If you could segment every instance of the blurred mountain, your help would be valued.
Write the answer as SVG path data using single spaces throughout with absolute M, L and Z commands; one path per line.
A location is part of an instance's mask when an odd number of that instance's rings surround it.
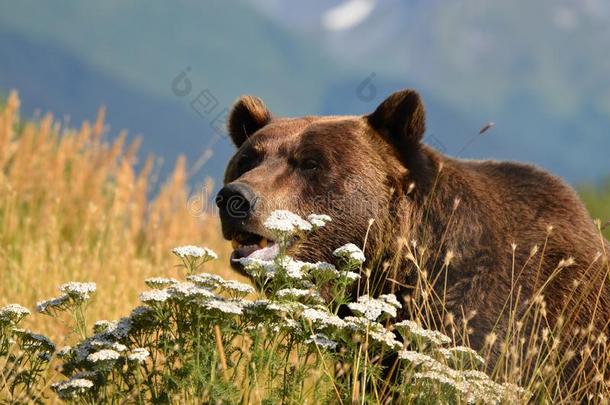
M 493 2 L 482 0 L 449 1 L 445 0 L 310 0 L 307 4 L 272 0 L 249 0 L 270 18 L 326 47 L 328 53 L 347 67 L 363 67 L 379 77 L 404 78 L 475 123 L 494 121 L 496 126 L 488 139 L 477 140 L 462 155 L 474 157 L 490 157 L 533 161 L 574 181 L 599 178 L 599 174 L 610 173 L 610 74 L 610 3 L 604 0 L 516 0 L 508 2 Z M 443 134 L 451 138 L 457 134 Z
M 222 119 L 230 105 L 242 93 L 258 94 L 279 114 L 316 112 L 333 67 L 317 49 L 256 12 L 251 6 L 237 2 L 211 1 L 203 3 L 184 0 L 169 4 L 159 0 L 84 2 L 61 0 L 51 3 L 26 0 L 18 2 L 0 1 L 0 91 L 6 92 L 14 87 L 20 90 L 24 111 L 30 114 L 37 110 L 50 111 L 60 117 L 67 114 L 76 124 L 84 119 L 93 119 L 99 105 L 106 105 L 113 135 L 124 127 L 134 134 L 143 134 L 145 152 L 152 152 L 164 158 L 168 170 L 179 153 L 185 153 L 192 164 L 211 148 L 214 156 L 195 174 L 194 181 L 201 181 L 205 174 L 219 181 L 234 147 L 224 136 L 217 136 L 212 126 L 223 127 Z M 188 95 L 178 97 L 172 89 L 174 78 L 186 71 L 192 88 Z M 202 108 L 206 97 L 214 100 L 215 108 Z M 206 96 L 197 98 L 205 90 Z
M 218 180 L 233 149 L 226 138 L 216 136 L 211 123 L 239 94 L 252 93 L 262 97 L 276 115 L 368 113 L 391 92 L 408 85 L 422 91 L 428 110 L 428 142 L 450 154 L 476 158 L 512 159 L 535 162 L 573 181 L 596 180 L 610 172 L 607 154 L 610 149 L 610 53 L 610 6 L 603 0 L 517 0 L 507 3 L 472 0 L 457 3 L 444 0 L 310 0 L 306 1 L 252 0 L 175 1 L 170 4 L 159 0 L 84 2 L 61 0 L 50 2 L 0 0 L 0 90 L 20 89 L 26 113 L 37 109 L 71 115 L 74 122 L 94 117 L 97 106 L 105 103 L 114 134 L 122 127 L 143 135 L 145 152 L 154 152 L 170 162 L 182 151 L 194 163 L 210 147 L 215 155 L 193 176 L 196 182 L 208 174 Z M 203 91 L 218 102 L 213 112 L 199 115 L 190 104 Z M 179 73 L 185 72 L 193 87 L 187 96 L 177 96 L 171 84 Z M 478 129 L 492 120 L 496 127 L 478 138 Z

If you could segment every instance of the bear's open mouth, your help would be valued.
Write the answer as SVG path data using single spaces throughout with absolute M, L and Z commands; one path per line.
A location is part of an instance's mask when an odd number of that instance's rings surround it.
M 242 268 L 240 259 L 246 258 L 264 260 L 273 260 L 279 252 L 279 246 L 272 240 L 260 235 L 252 233 L 240 233 L 232 237 L 232 246 L 234 250 L 231 255 L 231 264 L 233 267 Z

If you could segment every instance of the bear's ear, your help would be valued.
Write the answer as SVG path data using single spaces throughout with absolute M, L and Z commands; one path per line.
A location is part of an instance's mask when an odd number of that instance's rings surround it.
M 238 148 L 244 143 L 246 139 L 258 130 L 268 124 L 271 120 L 271 113 L 260 98 L 246 95 L 239 98 L 232 107 L 228 120 L 228 130 L 232 140 Z
M 375 111 L 366 117 L 370 125 L 378 131 L 398 148 L 411 147 L 417 146 L 421 142 L 425 129 L 425 110 L 420 96 L 415 90 L 407 89 L 392 94 L 379 105 Z

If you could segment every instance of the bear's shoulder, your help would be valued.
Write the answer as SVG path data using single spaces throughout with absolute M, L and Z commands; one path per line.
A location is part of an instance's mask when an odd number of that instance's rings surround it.
M 525 185 L 529 186 L 536 185 L 547 187 L 570 188 L 562 179 L 535 165 L 512 161 L 484 160 L 460 160 L 459 166 L 471 173 L 486 177 L 492 180 L 503 182 L 508 182 L 513 185 Z

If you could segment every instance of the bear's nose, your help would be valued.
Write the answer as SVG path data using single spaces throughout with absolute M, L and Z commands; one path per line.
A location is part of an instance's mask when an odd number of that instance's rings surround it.
M 215 200 L 220 212 L 221 220 L 240 220 L 247 219 L 254 208 L 256 200 L 256 196 L 252 189 L 246 185 L 241 183 L 231 183 L 222 188 L 218 193 Z

